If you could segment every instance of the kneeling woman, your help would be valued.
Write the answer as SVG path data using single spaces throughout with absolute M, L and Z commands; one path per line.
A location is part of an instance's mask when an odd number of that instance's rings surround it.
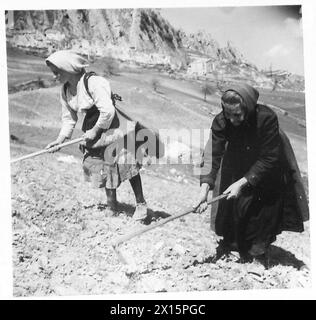
M 135 125 L 131 120 L 125 117 L 115 108 L 112 99 L 110 84 L 105 78 L 95 75 L 87 74 L 85 69 L 88 65 L 86 60 L 81 56 L 71 51 L 64 50 L 53 53 L 46 59 L 46 63 L 59 81 L 63 84 L 60 98 L 62 110 L 62 127 L 56 140 L 48 144 L 46 148 L 56 147 L 51 150 L 56 152 L 60 144 L 71 137 L 78 119 L 78 112 L 86 113 L 83 123 L 82 129 L 84 132 L 81 149 L 84 153 L 83 167 L 86 180 L 97 182 L 98 187 L 105 187 L 108 205 L 113 211 L 117 210 L 116 190 L 122 181 L 129 179 L 136 198 L 136 208 L 133 217 L 136 220 L 143 220 L 147 215 L 147 206 L 143 195 L 141 178 L 139 174 L 139 170 L 141 166 L 135 159 L 135 155 L 123 148 L 116 155 L 113 161 L 105 161 L 104 156 L 106 147 L 115 140 L 115 129 L 120 129 Z M 106 136 L 103 135 L 108 131 L 114 133 Z

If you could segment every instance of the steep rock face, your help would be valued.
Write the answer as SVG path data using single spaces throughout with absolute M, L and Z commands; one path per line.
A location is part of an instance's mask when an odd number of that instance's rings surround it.
M 194 34 L 187 34 L 180 30 L 173 28 L 171 24 L 163 18 L 158 9 L 102 9 L 80 10 L 60 10 L 6 11 L 7 40 L 12 46 L 19 47 L 30 52 L 46 56 L 52 52 L 62 49 L 72 49 L 85 54 L 92 58 L 96 56 L 109 56 L 126 61 L 131 61 L 146 65 L 162 65 L 167 66 L 174 70 L 184 69 L 190 71 L 197 69 L 199 74 L 237 81 L 249 81 L 260 86 L 273 87 L 276 79 L 258 70 L 256 66 L 248 61 L 230 41 L 225 47 L 220 47 L 217 41 L 208 33 L 201 31 Z M 277 81 L 280 88 L 292 88 L 304 91 L 304 78 L 288 74 Z
M 181 32 L 181 35 L 184 47 L 191 51 L 199 52 L 204 54 L 215 59 L 220 58 L 220 48 L 218 42 L 212 38 L 210 34 L 203 31 L 199 31 L 199 32 L 193 34 L 193 33 L 187 35 L 183 32 Z
M 195 34 L 186 35 L 183 31 L 177 30 L 167 21 L 162 17 L 158 10 L 152 9 L 135 9 L 102 9 L 80 10 L 55 10 L 15 11 L 10 13 L 14 22 L 12 28 L 7 22 L 7 38 L 11 44 L 24 48 L 38 48 L 47 54 L 58 49 L 69 48 L 74 48 L 87 54 L 106 55 L 110 54 L 119 58 L 126 59 L 130 57 L 137 60 L 144 60 L 144 64 L 154 60 L 158 63 L 174 62 L 186 66 L 185 51 L 198 52 L 215 60 L 240 63 L 244 61 L 243 56 L 229 42 L 227 47 L 221 48 L 216 40 L 208 33 L 201 31 Z M 149 54 L 149 61 L 144 55 Z
M 233 46 L 231 42 L 228 42 L 226 47 L 221 48 L 216 40 L 212 36 L 212 35 L 204 31 L 201 31 L 187 35 L 183 32 L 181 32 L 181 36 L 183 45 L 187 50 L 201 53 L 205 55 L 214 60 L 225 60 L 228 62 L 233 62 L 240 63 L 245 62 L 245 58 L 243 56 L 238 50 L 238 49 Z
M 241 53 L 233 46 L 231 42 L 228 42 L 226 47 L 220 49 L 220 53 L 223 57 L 225 59 L 229 61 L 233 61 L 237 63 L 241 63 L 245 61 L 245 59 Z
M 129 55 L 135 58 L 135 53 L 156 53 L 156 59 L 166 62 L 166 57 L 177 58 L 180 64 L 185 63 L 184 54 L 181 38 L 178 32 L 161 16 L 159 12 L 153 9 L 94 9 L 90 10 L 61 10 L 13 11 L 13 28 L 7 28 L 7 39 L 12 45 L 24 48 L 35 47 L 46 49 L 47 54 L 57 49 L 66 48 L 76 48 L 88 54 L 115 54 L 117 58 L 125 58 Z

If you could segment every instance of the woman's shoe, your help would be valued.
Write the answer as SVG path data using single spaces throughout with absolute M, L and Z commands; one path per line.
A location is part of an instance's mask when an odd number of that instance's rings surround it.
M 238 263 L 244 264 L 247 263 L 251 263 L 253 262 L 253 258 L 250 254 L 246 253 L 240 253 L 240 256 L 237 262 Z
M 147 204 L 145 203 L 137 203 L 136 206 L 133 216 L 133 219 L 137 221 L 140 220 L 144 220 L 147 216 Z
M 257 244 L 252 244 L 252 245 L 249 251 L 248 252 L 251 256 L 255 257 L 264 255 L 266 253 L 267 249 L 265 244 L 263 243 L 255 243 Z
M 227 245 L 223 240 L 219 240 L 221 241 L 218 241 L 218 245 L 216 249 L 216 253 L 214 257 L 213 257 L 211 261 L 214 263 L 216 263 L 216 262 L 224 257 L 227 257 L 231 251 L 229 245 Z

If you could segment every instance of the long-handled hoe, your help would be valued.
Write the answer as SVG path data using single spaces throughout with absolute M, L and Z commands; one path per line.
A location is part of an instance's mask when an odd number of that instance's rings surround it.
M 50 152 L 52 149 L 56 148 L 55 146 L 53 147 L 48 149 L 44 149 L 27 155 L 14 159 L 13 158 L 10 162 L 11 164 L 16 162 L 31 158 L 32 158 L 39 155 Z M 80 138 L 74 139 L 59 145 L 58 144 L 58 148 L 66 147 L 67 146 L 78 143 L 84 140 L 83 139 L 82 137 Z
M 152 225 L 147 226 L 122 236 L 112 243 L 112 247 L 119 259 L 123 264 L 129 264 L 120 249 L 119 245 L 133 238 L 153 229 L 161 226 L 169 222 L 184 216 L 195 211 L 195 208 L 191 208 L 183 212 L 160 221 Z M 46 153 L 50 152 L 54 147 L 50 148 L 39 151 L 11 160 L 11 163 L 13 163 L 27 159 Z M 82 137 L 66 142 L 57 146 L 60 148 L 81 142 L 83 139 Z M 212 199 L 208 204 L 209 205 L 227 197 L 227 194 L 222 194 Z
M 128 264 L 127 260 L 124 256 L 122 252 L 119 247 L 122 243 L 153 229 L 161 226 L 169 222 L 184 216 L 195 211 L 195 208 L 191 208 L 183 212 L 178 214 L 167 218 L 156 223 L 152 225 L 147 226 L 120 237 L 112 243 L 112 247 L 114 251 L 119 259 L 123 264 Z M 227 197 L 227 194 L 223 194 L 214 198 L 208 202 L 208 206 L 209 205 Z

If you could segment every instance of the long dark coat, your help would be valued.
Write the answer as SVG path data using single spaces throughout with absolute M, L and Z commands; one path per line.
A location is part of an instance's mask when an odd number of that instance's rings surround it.
M 227 243 L 237 243 L 239 250 L 248 250 L 252 244 L 261 243 L 268 245 L 274 241 L 277 234 L 285 230 L 299 232 L 304 230 L 303 221 L 308 219 L 308 207 L 298 168 L 292 148 L 285 134 L 279 130 L 277 115 L 269 107 L 257 103 L 259 95 L 257 90 L 247 85 L 242 85 L 229 89 L 237 92 L 245 100 L 247 107 L 247 118 L 242 125 L 235 127 L 227 120 L 222 111 L 214 118 L 211 129 L 212 135 L 205 147 L 204 160 L 200 182 L 209 184 L 211 188 L 215 187 L 214 194 L 221 193 L 233 183 L 243 177 L 247 178 L 248 184 L 243 189 L 241 194 L 237 199 L 220 201 L 216 209 L 215 230 L 218 235 L 223 237 Z M 219 183 L 215 186 L 218 170 L 220 174 Z

